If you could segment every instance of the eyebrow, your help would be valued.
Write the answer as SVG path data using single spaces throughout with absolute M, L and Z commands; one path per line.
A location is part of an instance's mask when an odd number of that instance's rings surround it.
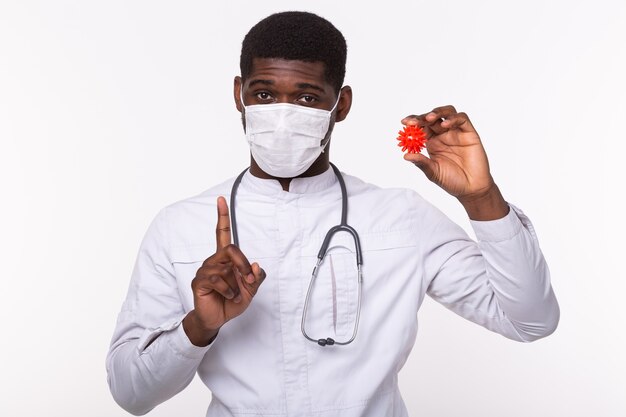
M 275 84 L 274 81 L 270 80 L 258 79 L 254 80 L 253 80 L 249 83 L 249 87 L 251 87 L 256 84 L 270 85 L 274 85 Z
M 296 86 L 299 89 L 313 89 L 321 92 L 325 92 L 325 90 L 321 87 L 317 85 L 309 83 L 297 83 Z M 268 85 L 273 85 L 276 83 L 272 80 L 260 79 L 254 79 L 256 80 L 252 80 L 247 87 L 251 87 L 257 84 Z
M 313 89 L 317 90 L 321 92 L 325 92 L 325 90 L 321 87 L 313 84 L 307 83 L 298 83 L 296 86 L 300 89 Z

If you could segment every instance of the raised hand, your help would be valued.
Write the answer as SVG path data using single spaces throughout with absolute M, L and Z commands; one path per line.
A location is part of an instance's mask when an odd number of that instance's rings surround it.
M 419 154 L 405 154 L 404 159 L 412 162 L 426 174 L 427 178 L 458 199 L 463 204 L 471 218 L 478 220 L 490 220 L 504 217 L 508 212 L 508 206 L 502 197 L 490 173 L 488 159 L 479 136 L 466 113 L 458 113 L 452 105 L 435 108 L 427 114 L 408 116 L 401 121 L 406 125 L 420 125 L 424 130 L 428 139 L 426 146 L 429 157 Z
M 203 264 L 198 270 L 194 279 L 191 283 L 194 296 L 194 309 L 183 319 L 183 327 L 191 342 L 198 346 L 207 346 L 217 334 L 222 325 L 241 314 L 249 305 L 266 275 L 262 268 L 256 263 L 251 264 L 239 248 L 231 243 L 229 210 L 226 201 L 223 197 L 219 197 L 217 203 L 218 218 L 216 230 L 216 253 L 205 260 Z

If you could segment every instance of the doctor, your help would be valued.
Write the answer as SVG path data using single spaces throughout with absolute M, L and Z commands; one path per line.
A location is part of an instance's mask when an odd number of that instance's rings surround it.
M 348 117 L 352 101 L 352 88 L 343 85 L 347 46 L 341 33 L 328 21 L 311 13 L 289 12 L 269 16 L 253 27 L 242 42 L 241 75 L 234 79 L 235 108 L 240 111 L 251 153 L 249 170 L 198 195 L 170 205 L 158 213 L 143 240 L 107 358 L 108 380 L 114 399 L 131 414 L 142 415 L 185 388 L 197 372 L 213 396 L 206 416 L 407 416 L 396 377 L 412 349 L 417 331 L 417 311 L 427 294 L 460 316 L 514 340 L 528 342 L 551 334 L 557 326 L 560 311 L 550 284 L 549 272 L 530 221 L 520 210 L 505 201 L 492 178 L 482 143 L 467 115 L 448 105 L 402 119 L 403 124 L 420 124 L 428 134 L 428 157 L 418 154 L 404 156 L 433 182 L 460 200 L 470 219 L 479 242 L 472 241 L 460 227 L 410 189 L 383 189 L 334 170 L 329 161 L 332 126 Z M 349 225 L 358 235 L 343 230 L 331 237 L 324 255 L 317 257 L 329 229 L 341 223 Z

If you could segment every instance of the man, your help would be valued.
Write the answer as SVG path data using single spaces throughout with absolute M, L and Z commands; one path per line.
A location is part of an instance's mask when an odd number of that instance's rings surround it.
M 505 202 L 490 174 L 486 153 L 467 115 L 445 105 L 425 114 L 404 118 L 403 124 L 420 124 L 428 135 L 428 155 L 410 154 L 404 158 L 421 168 L 429 179 L 457 198 L 467 211 L 479 242 L 471 241 L 462 230 L 410 189 L 380 189 L 348 175 L 336 174 L 328 162 L 333 123 L 346 119 L 352 102 L 352 88 L 343 85 L 347 47 L 342 34 L 327 21 L 310 13 L 290 12 L 272 15 L 255 25 L 243 40 L 240 77 L 234 79 L 234 96 L 251 150 L 251 164 L 233 198 L 233 179 L 163 209 L 151 224 L 142 243 L 128 294 L 118 320 L 107 360 L 110 387 L 116 402 L 133 414 L 143 414 L 185 388 L 197 372 L 213 394 L 207 416 L 265 415 L 270 416 L 407 416 L 396 378 L 413 345 L 417 330 L 417 312 L 426 294 L 465 318 L 512 339 L 528 342 L 548 335 L 557 327 L 559 310 L 531 223 L 519 210 Z M 358 232 L 358 241 L 346 231 L 335 234 L 322 261 L 316 258 L 328 230 L 341 222 L 343 202 L 348 204 L 347 223 Z M 348 198 L 343 200 L 340 184 L 344 178 Z M 358 245 L 362 250 L 362 267 L 357 265 Z M 217 224 L 215 239 L 206 232 Z M 236 203 L 229 209 L 224 195 Z M 309 289 L 314 265 L 316 279 Z

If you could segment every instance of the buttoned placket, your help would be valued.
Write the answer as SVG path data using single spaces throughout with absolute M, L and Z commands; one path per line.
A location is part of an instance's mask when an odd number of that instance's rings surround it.
M 311 403 L 308 388 L 308 363 L 306 355 L 305 340 L 300 331 L 300 320 L 302 312 L 302 302 L 305 293 L 303 291 L 305 278 L 302 272 L 304 267 L 301 263 L 302 258 L 303 230 L 301 226 L 301 212 L 299 206 L 302 195 L 282 191 L 276 200 L 276 220 L 278 225 L 279 235 L 278 245 L 281 252 L 281 261 L 278 274 L 279 290 L 280 320 L 282 332 L 286 406 L 288 415 L 302 414 L 311 410 Z
M 277 181 L 260 179 L 252 176 L 249 172 L 243 177 L 242 188 L 247 192 L 249 186 L 255 191 L 266 195 L 274 201 L 275 213 L 274 223 L 277 229 L 276 254 L 280 260 L 277 270 L 272 278 L 277 280 L 279 315 L 281 335 L 285 403 L 287 415 L 310 415 L 312 408 L 309 387 L 309 361 L 307 355 L 307 341 L 302 334 L 301 329 L 302 310 L 314 263 L 303 265 L 303 248 L 310 238 L 306 229 L 312 224 L 309 220 L 302 217 L 306 215 L 302 203 L 312 195 L 327 190 L 336 183 L 335 173 L 329 168 L 325 173 L 313 178 L 296 178 L 291 181 L 289 191 L 284 191 Z

